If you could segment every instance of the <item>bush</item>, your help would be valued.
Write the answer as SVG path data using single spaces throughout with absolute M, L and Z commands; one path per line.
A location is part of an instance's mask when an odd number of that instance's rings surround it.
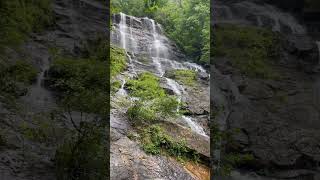
M 128 109 L 128 113 L 129 119 L 135 122 L 145 122 L 157 120 L 168 117 L 169 116 L 173 116 L 177 115 L 177 107 L 180 105 L 175 96 L 171 96 L 167 95 L 163 88 L 161 88 L 160 83 L 160 79 L 154 75 L 148 72 L 146 73 L 139 74 L 138 79 L 128 80 L 127 85 L 129 91 L 129 95 L 140 98 L 134 104 L 133 106 Z
M 115 76 L 121 72 L 126 68 L 126 54 L 124 49 L 121 49 L 114 46 L 111 46 L 110 51 L 111 52 L 110 56 L 111 60 L 111 77 L 113 77 Z
M 138 101 L 132 106 L 128 109 L 127 113 L 129 120 L 130 120 L 136 124 L 145 123 L 143 122 L 148 122 L 156 120 L 156 112 L 152 107 L 147 105 L 143 103 Z
M 79 133 L 68 140 L 62 145 L 57 149 L 55 157 L 56 170 L 57 178 L 60 180 L 105 180 L 109 172 L 108 171 L 107 166 L 109 162 L 107 158 L 106 143 L 106 138 L 107 129 L 95 125 L 91 123 L 85 123 L 83 122 L 80 128 L 82 133 Z
M 166 96 L 164 89 L 163 90 L 160 86 L 160 79 L 154 75 L 148 72 L 144 73 L 139 74 L 138 78 L 133 80 L 129 80 L 127 83 L 127 85 L 130 95 L 132 96 L 141 98 L 143 100 L 151 100 L 155 98 L 161 98 Z

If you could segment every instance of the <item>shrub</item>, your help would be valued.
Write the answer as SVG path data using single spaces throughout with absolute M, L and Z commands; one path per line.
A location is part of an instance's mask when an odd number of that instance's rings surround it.
M 160 79 L 154 75 L 148 72 L 140 74 L 137 79 L 130 80 L 126 83 L 129 90 L 129 95 L 140 98 L 135 102 L 133 106 L 128 109 L 128 115 L 130 120 L 133 120 L 133 122 L 146 122 L 155 120 L 159 120 L 161 118 L 165 118 L 171 116 L 177 115 L 177 107 L 180 105 L 175 96 L 170 96 L 166 94 L 164 90 L 160 85 Z
M 120 73 L 121 72 L 126 68 L 126 55 L 125 50 L 114 46 L 111 46 L 110 50 L 111 66 L 111 77 L 113 77 Z
M 148 72 L 144 73 L 139 74 L 138 78 L 133 80 L 129 80 L 127 83 L 127 86 L 129 90 L 131 96 L 138 97 L 142 99 L 143 100 L 151 100 L 155 98 L 161 98 L 166 96 L 165 91 L 160 86 L 160 79 L 154 75 Z
M 128 109 L 127 114 L 129 119 L 133 122 L 137 124 L 138 124 L 142 123 L 156 120 L 156 111 L 150 106 L 138 101 L 132 106 Z
M 107 166 L 109 162 L 107 158 L 106 145 L 106 134 L 107 130 L 103 127 L 97 126 L 91 123 L 83 122 L 80 128 L 82 133 L 77 133 L 68 140 L 57 149 L 55 157 L 56 171 L 57 176 L 59 180 L 103 180 L 107 178 L 108 172 Z

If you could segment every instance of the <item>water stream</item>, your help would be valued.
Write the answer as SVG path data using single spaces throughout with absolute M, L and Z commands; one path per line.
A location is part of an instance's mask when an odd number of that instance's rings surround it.
M 168 47 L 166 45 L 163 41 L 167 38 L 161 34 L 162 30 L 161 26 L 152 19 L 146 17 L 139 20 L 137 18 L 120 13 L 120 20 L 118 23 L 118 33 L 116 32 L 119 36 L 115 44 L 118 44 L 127 51 L 127 56 L 129 60 L 129 73 L 137 74 L 136 71 L 150 71 L 154 73 L 161 78 L 165 80 L 164 82 L 170 87 L 176 96 L 179 102 L 182 102 L 184 97 L 188 94 L 185 92 L 184 87 L 174 80 L 166 77 L 164 77 L 166 71 L 172 69 L 190 69 L 199 72 L 206 73 L 205 69 L 198 65 L 190 62 L 179 62 L 169 59 L 170 56 Z M 154 69 L 142 69 L 135 66 L 136 65 L 138 66 L 142 64 L 136 59 L 135 54 L 139 54 L 138 50 L 142 49 L 145 45 Z M 195 132 L 203 136 L 207 136 L 202 127 L 196 123 L 192 117 L 184 116 L 181 118 L 190 129 Z M 142 23 L 142 20 L 146 25 L 149 33 L 143 32 L 136 32 L 136 29 L 132 28 L 134 22 Z M 145 33 L 146 38 L 151 35 L 152 36 L 141 44 L 141 40 L 139 41 L 135 33 Z M 126 95 L 127 93 L 124 87 L 126 82 L 123 78 L 121 87 L 117 93 L 119 95 Z M 176 111 L 179 112 L 180 108 L 179 106 Z M 129 22 L 131 24 L 126 24 Z

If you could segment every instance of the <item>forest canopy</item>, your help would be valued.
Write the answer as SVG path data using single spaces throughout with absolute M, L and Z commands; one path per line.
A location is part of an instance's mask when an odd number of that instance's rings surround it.
M 172 40 L 180 47 L 182 51 L 196 62 L 202 64 L 209 64 L 209 53 L 210 47 L 209 43 L 210 37 L 210 5 L 210 0 L 111 0 L 111 13 L 115 13 L 122 12 L 126 14 L 138 17 L 144 17 L 146 16 L 154 19 L 164 27 L 167 36 Z

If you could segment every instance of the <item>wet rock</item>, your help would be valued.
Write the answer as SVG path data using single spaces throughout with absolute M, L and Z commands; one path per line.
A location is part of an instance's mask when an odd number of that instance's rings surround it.
M 209 137 L 207 136 L 200 135 L 193 132 L 190 129 L 180 125 L 179 124 L 168 121 L 167 121 L 160 122 L 159 126 L 163 127 L 166 132 L 173 137 L 176 137 L 176 139 L 185 139 L 186 143 L 186 144 L 189 148 L 194 150 L 208 159 L 210 156 Z
M 138 144 L 132 141 L 126 137 L 124 137 L 112 143 L 111 144 L 111 149 L 110 158 L 112 159 L 110 167 L 110 180 L 127 179 L 171 179 L 169 180 L 180 179 L 193 180 L 194 178 L 188 173 L 184 169 L 181 165 L 174 160 L 163 156 L 153 156 L 145 154 Z

